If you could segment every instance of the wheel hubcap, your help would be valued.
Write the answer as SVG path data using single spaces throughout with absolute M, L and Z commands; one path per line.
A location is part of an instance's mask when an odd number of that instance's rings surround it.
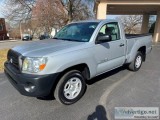
M 76 77 L 69 79 L 65 85 L 64 88 L 64 96 L 68 99 L 73 99 L 77 97 L 81 91 L 82 87 L 82 83 L 80 79 Z
M 141 66 L 142 61 L 142 57 L 140 56 L 139 56 L 136 58 L 135 67 L 138 68 Z

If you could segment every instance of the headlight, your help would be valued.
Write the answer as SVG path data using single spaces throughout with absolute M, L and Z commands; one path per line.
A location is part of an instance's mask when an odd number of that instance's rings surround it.
M 26 72 L 35 73 L 42 71 L 45 67 L 47 62 L 47 58 L 41 57 L 43 58 L 33 58 L 27 57 L 23 60 L 22 67 L 22 72 Z

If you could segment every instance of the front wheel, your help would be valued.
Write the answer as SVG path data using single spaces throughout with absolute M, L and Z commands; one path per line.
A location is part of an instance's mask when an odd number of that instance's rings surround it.
M 75 70 L 71 70 L 73 71 L 70 71 L 65 74 L 64 75 L 60 80 L 57 85 L 55 91 L 54 95 L 57 101 L 58 101 L 63 104 L 68 105 L 72 104 L 78 101 L 83 95 L 85 91 L 86 85 L 85 80 L 83 76 L 80 71 Z
M 143 54 L 141 52 L 137 52 L 137 54 L 135 58 L 129 66 L 129 69 L 133 71 L 138 71 L 141 67 L 143 60 Z

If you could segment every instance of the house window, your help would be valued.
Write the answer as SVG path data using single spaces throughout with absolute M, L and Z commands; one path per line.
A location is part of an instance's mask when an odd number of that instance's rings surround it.
M 3 26 L 1 22 L 0 25 L 0 31 L 3 31 Z

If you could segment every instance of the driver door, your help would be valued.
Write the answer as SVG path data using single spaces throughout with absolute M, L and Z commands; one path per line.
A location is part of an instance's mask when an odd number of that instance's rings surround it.
M 106 35 L 110 35 L 111 36 L 111 40 L 107 42 L 101 42 L 95 45 L 95 56 L 97 64 L 97 74 L 100 74 L 106 71 L 108 71 L 115 68 L 120 66 L 123 65 L 123 64 L 125 60 L 125 49 L 126 45 L 125 44 L 125 40 L 121 38 L 120 34 L 120 30 L 119 27 L 118 22 L 110 22 L 112 23 L 108 23 L 102 26 L 98 34 L 97 38 L 100 36 Z M 98 39 L 96 39 L 97 42 Z

